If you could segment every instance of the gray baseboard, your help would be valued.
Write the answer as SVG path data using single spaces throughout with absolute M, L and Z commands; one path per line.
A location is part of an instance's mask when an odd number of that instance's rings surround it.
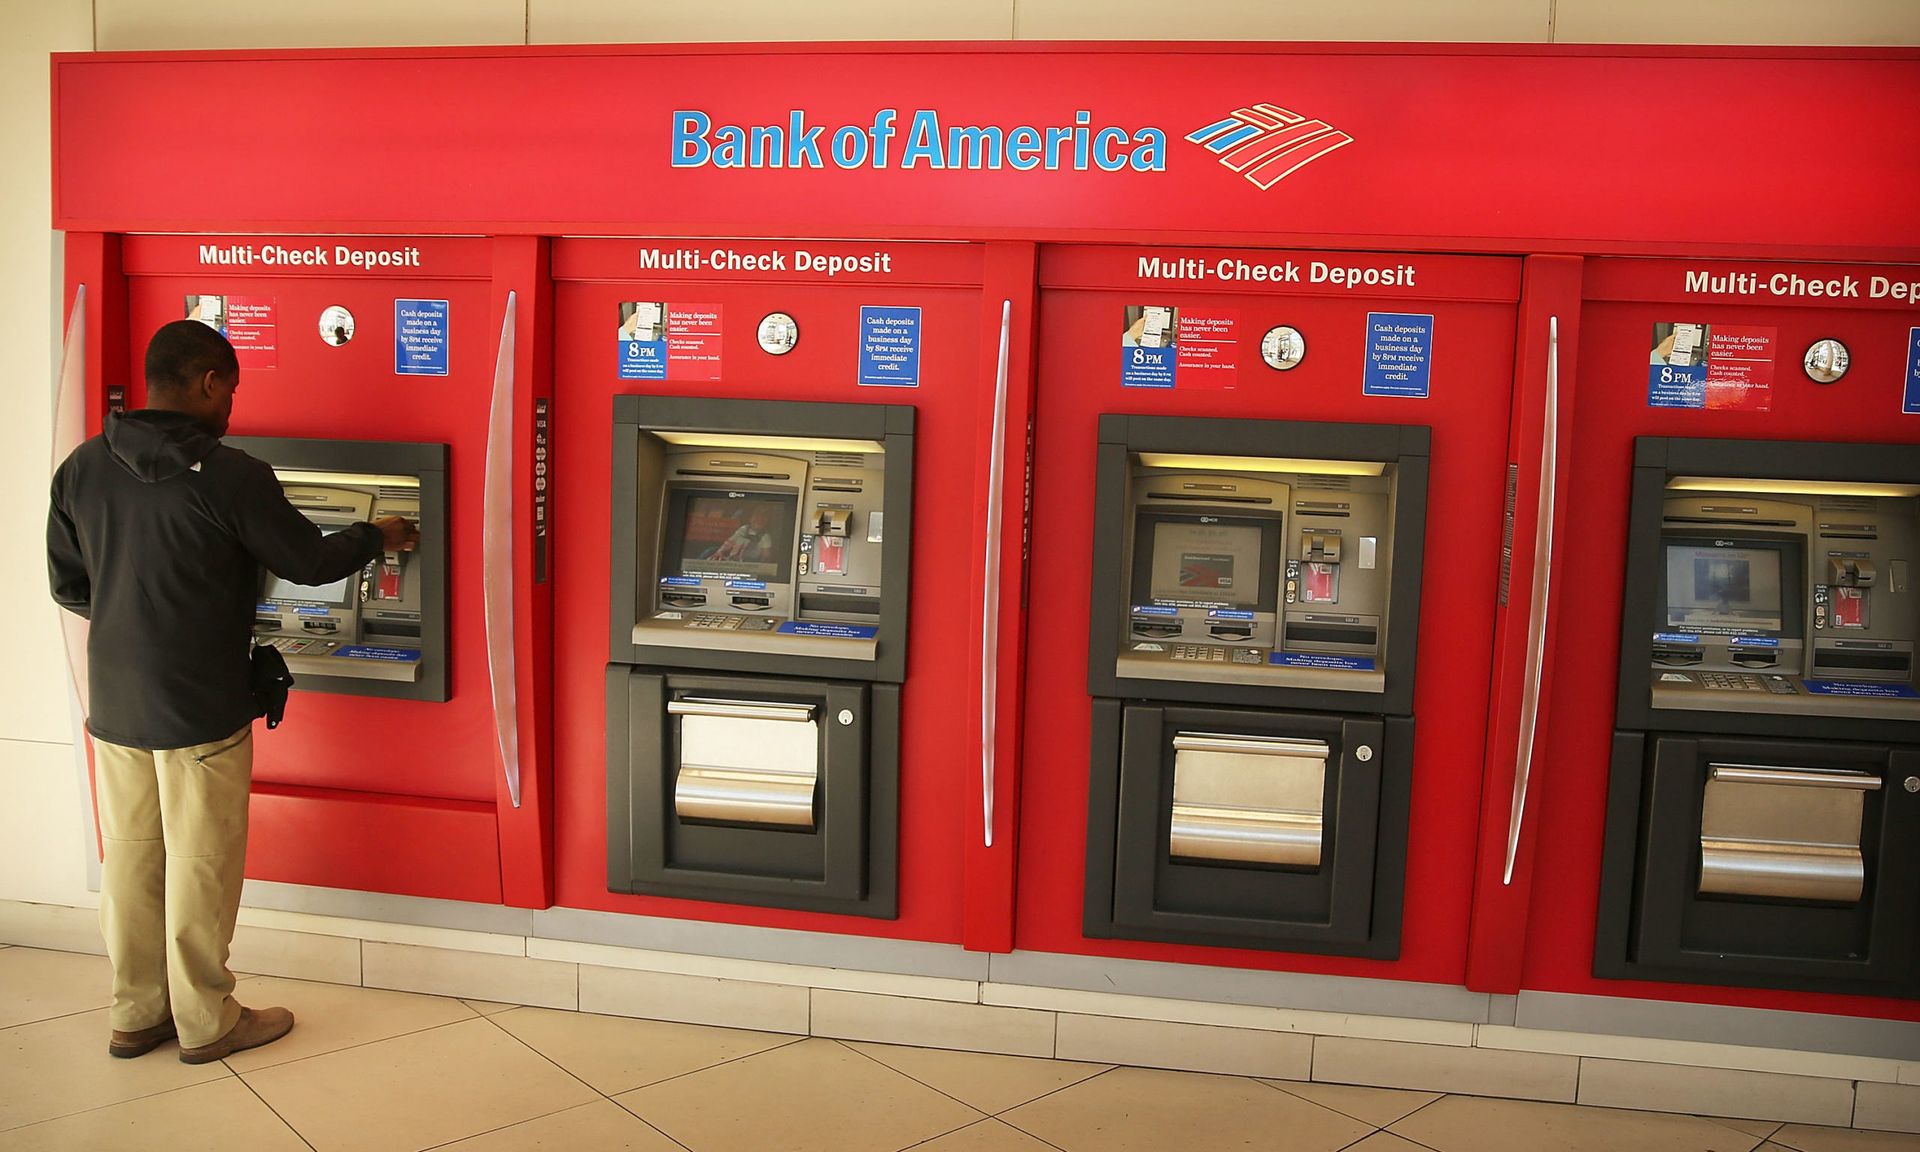
M 522 936 L 532 935 L 531 910 L 494 905 L 297 885 L 247 879 L 242 894 L 243 907 L 458 930 Z
M 1920 1060 L 1920 1023 L 1859 1017 L 1617 997 L 1521 991 L 1514 1024 L 1522 1028 L 1820 1052 L 1910 1061 Z

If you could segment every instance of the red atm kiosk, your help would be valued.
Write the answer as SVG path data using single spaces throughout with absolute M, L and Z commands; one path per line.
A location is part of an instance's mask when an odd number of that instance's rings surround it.
M 148 334 L 166 322 L 190 317 L 221 329 L 235 346 L 242 374 L 229 441 L 274 465 L 293 502 L 323 529 L 391 513 L 419 521 L 420 550 L 389 556 L 337 585 L 313 589 L 263 577 L 254 639 L 282 650 L 297 680 L 285 721 L 256 752 L 247 874 L 254 879 L 477 902 L 543 906 L 550 901 L 545 761 L 545 531 L 535 520 L 536 457 L 548 403 L 538 328 L 544 246 L 530 241 L 339 235 L 145 235 L 68 237 L 67 283 L 95 285 L 95 323 L 111 334 L 111 354 L 87 360 L 88 426 L 96 429 L 105 410 L 144 404 L 142 361 Z

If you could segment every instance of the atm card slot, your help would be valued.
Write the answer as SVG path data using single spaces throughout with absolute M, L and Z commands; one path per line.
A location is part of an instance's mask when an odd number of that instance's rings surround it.
M 331 633 L 337 632 L 339 628 L 338 621 L 326 618 L 306 619 L 302 621 L 302 629 L 309 631 Z
M 1701 664 L 1704 660 L 1704 650 L 1699 648 L 1681 648 L 1661 647 L 1653 650 L 1653 663 L 1673 667 L 1681 667 Z
M 1184 627 L 1176 620 L 1170 621 L 1159 618 L 1151 618 L 1141 619 L 1137 618 L 1131 621 L 1132 632 L 1136 635 L 1154 637 L 1168 637 L 1180 635 Z
M 1242 641 L 1250 639 L 1252 635 L 1252 623 L 1237 621 L 1227 621 L 1212 624 L 1209 629 L 1210 637 L 1226 641 Z
M 734 593 L 729 596 L 729 601 L 732 606 L 739 609 L 756 611 L 768 609 L 771 605 L 771 596 L 764 593 Z
M 1730 663 L 1745 668 L 1763 668 L 1776 666 L 1778 662 L 1778 649 L 1737 647 L 1730 654 Z
M 708 598 L 706 592 L 702 590 L 674 590 L 662 589 L 660 596 L 663 603 L 679 607 L 696 607 L 706 605 Z

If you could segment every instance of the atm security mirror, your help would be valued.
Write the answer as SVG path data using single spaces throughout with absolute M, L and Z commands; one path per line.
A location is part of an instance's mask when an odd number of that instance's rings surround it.
M 1135 452 L 1129 458 L 1125 569 L 1129 588 L 1116 671 L 1121 678 L 1170 679 L 1376 692 L 1383 690 L 1398 465 L 1381 461 L 1212 456 Z
M 421 540 L 415 551 L 385 553 L 337 582 L 316 586 L 297 584 L 263 568 L 256 600 L 254 640 L 282 652 L 298 689 L 434 700 L 446 700 L 444 446 L 229 437 L 227 442 L 271 463 L 290 503 L 326 535 L 360 522 L 396 515 L 420 525 Z
M 1641 594 L 1654 608 L 1650 677 L 1651 705 L 1656 709 L 1920 719 L 1920 694 L 1915 687 L 1915 643 L 1920 634 L 1910 572 L 1920 531 L 1920 486 L 1679 476 L 1668 480 L 1664 496 L 1657 586 Z

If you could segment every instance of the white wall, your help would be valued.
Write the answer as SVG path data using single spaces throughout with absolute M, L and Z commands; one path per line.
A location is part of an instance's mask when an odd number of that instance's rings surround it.
M 49 233 L 48 53 L 58 51 L 321 46 L 859 39 L 1398 40 L 1920 45 L 1920 0 L 1380 0 L 925 0 L 913 5 L 881 0 L 741 0 L 699 5 L 658 0 L 337 0 L 321 5 L 229 0 L 0 0 L 0 227 L 0 379 L 10 391 L 0 426 L 0 600 L 13 609 L 0 632 L 0 899 L 88 904 L 84 802 L 77 773 L 55 610 L 47 597 L 42 552 L 57 308 L 57 238 Z

